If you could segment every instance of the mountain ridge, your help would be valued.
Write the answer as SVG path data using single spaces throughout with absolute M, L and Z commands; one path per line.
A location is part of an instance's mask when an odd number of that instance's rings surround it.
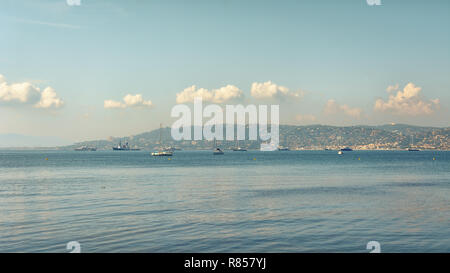
M 340 126 L 322 125 L 319 124 L 315 125 L 280 125 L 280 145 L 294 149 L 326 149 L 324 148 L 336 149 L 343 146 L 348 146 L 357 149 L 369 150 L 386 149 L 405 149 L 413 145 L 411 142 L 411 135 L 414 142 L 414 146 L 421 149 L 431 149 L 450 150 L 450 127 L 434 127 L 418 126 L 403 124 L 389 124 L 373 126 L 368 125 Z M 126 137 L 112 137 L 107 140 L 98 140 L 78 142 L 68 146 L 58 147 L 61 149 L 73 149 L 80 146 L 91 146 L 96 147 L 100 150 L 109 150 L 120 142 L 128 142 L 131 147 L 138 148 L 145 150 L 153 150 L 163 146 L 170 146 L 190 150 L 201 150 L 212 149 L 212 141 L 203 140 L 195 141 L 188 140 L 174 141 L 170 135 L 170 127 L 165 127 L 161 129 L 162 144 L 159 143 L 159 129 L 157 129 Z M 259 149 L 261 141 L 248 140 L 248 125 L 245 125 L 247 139 L 239 141 L 239 145 L 249 149 Z M 236 146 L 235 141 L 218 141 L 216 142 L 223 148 L 228 149 Z M 191 130 L 191 134 L 193 134 L 194 128 L 192 125 Z M 224 136 L 226 133 L 226 129 L 224 125 Z

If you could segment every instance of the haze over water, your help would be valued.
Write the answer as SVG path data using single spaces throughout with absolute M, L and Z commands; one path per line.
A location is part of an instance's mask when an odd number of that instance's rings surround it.
M 382 252 L 450 252 L 450 152 L 356 151 L 339 156 L 336 151 L 242 152 L 226 151 L 224 156 L 214 156 L 211 151 L 177 151 L 170 160 L 166 157 L 151 157 L 148 152 L 120 152 L 106 151 L 88 152 L 54 151 L 0 151 L 0 252 L 67 252 L 66 245 L 69 241 L 79 241 L 83 252 L 368 252 L 365 245 L 370 241 L 380 241 Z

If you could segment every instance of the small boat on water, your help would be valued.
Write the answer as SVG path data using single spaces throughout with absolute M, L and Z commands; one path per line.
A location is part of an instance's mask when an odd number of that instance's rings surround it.
M 248 150 L 239 146 L 239 140 L 236 140 L 236 147 L 231 150 L 239 152 L 244 152 Z
M 173 152 L 167 151 L 159 151 L 155 152 L 152 152 L 151 155 L 154 156 L 172 156 L 173 154 Z
M 82 146 L 74 149 L 76 151 L 95 151 L 98 149 L 94 147 Z
M 160 148 L 158 151 L 154 152 L 151 153 L 152 156 L 173 156 L 173 152 L 175 149 L 171 147 L 167 147 L 163 148 Z M 159 143 L 161 146 L 162 142 L 162 124 L 160 124 L 159 137 Z
M 278 147 L 278 151 L 290 151 L 290 149 L 286 147 L 280 146 Z
M 216 139 L 214 139 L 214 146 L 213 155 L 223 155 L 224 153 L 221 149 L 217 147 L 216 143 Z
M 342 150 L 341 149 L 338 153 L 338 155 L 343 155 L 344 154 Z
M 409 152 L 418 152 L 421 151 L 417 148 L 416 147 L 414 144 L 414 135 L 411 135 L 411 140 L 410 147 L 408 149 Z

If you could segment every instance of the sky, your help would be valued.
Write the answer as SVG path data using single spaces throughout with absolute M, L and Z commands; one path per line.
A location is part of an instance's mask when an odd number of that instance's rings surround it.
M 159 128 L 160 122 L 169 127 L 175 121 L 170 116 L 171 108 L 178 103 L 190 104 L 195 96 L 201 96 L 205 104 L 280 104 L 280 120 L 282 124 L 302 125 L 315 124 L 340 125 L 378 125 L 392 123 L 446 127 L 450 125 L 450 0 L 381 0 L 381 5 L 368 5 L 366 0 L 309 0 L 299 1 L 230 0 L 150 1 L 63 0 L 0 0 L 0 134 L 16 134 L 57 137 L 69 141 L 79 141 L 131 135 Z

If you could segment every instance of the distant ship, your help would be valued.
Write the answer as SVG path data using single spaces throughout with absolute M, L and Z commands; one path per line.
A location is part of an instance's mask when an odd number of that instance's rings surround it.
M 290 149 L 286 147 L 280 146 L 278 147 L 278 151 L 290 151 Z
M 217 147 L 216 143 L 216 139 L 214 139 L 214 146 L 213 155 L 223 155 L 224 153 L 221 149 Z
M 135 148 L 130 148 L 129 144 L 128 143 L 127 141 L 125 144 L 120 143 L 122 142 L 120 141 L 118 145 L 112 148 L 115 151 L 138 151 L 141 149 Z
M 172 147 L 166 147 L 164 148 L 160 148 L 158 151 L 154 152 L 151 153 L 152 156 L 172 156 L 175 149 Z M 161 146 L 162 142 L 162 124 L 160 124 L 159 137 L 159 143 Z
M 94 147 L 82 146 L 74 149 L 76 151 L 95 151 L 98 149 Z
M 345 152 L 349 151 L 350 152 L 354 150 L 349 147 L 344 147 L 346 148 L 342 148 L 340 149 L 338 154 L 342 155 L 344 151 Z M 342 136 L 339 136 L 337 137 L 338 143 L 338 147 L 343 147 L 341 146 Z

